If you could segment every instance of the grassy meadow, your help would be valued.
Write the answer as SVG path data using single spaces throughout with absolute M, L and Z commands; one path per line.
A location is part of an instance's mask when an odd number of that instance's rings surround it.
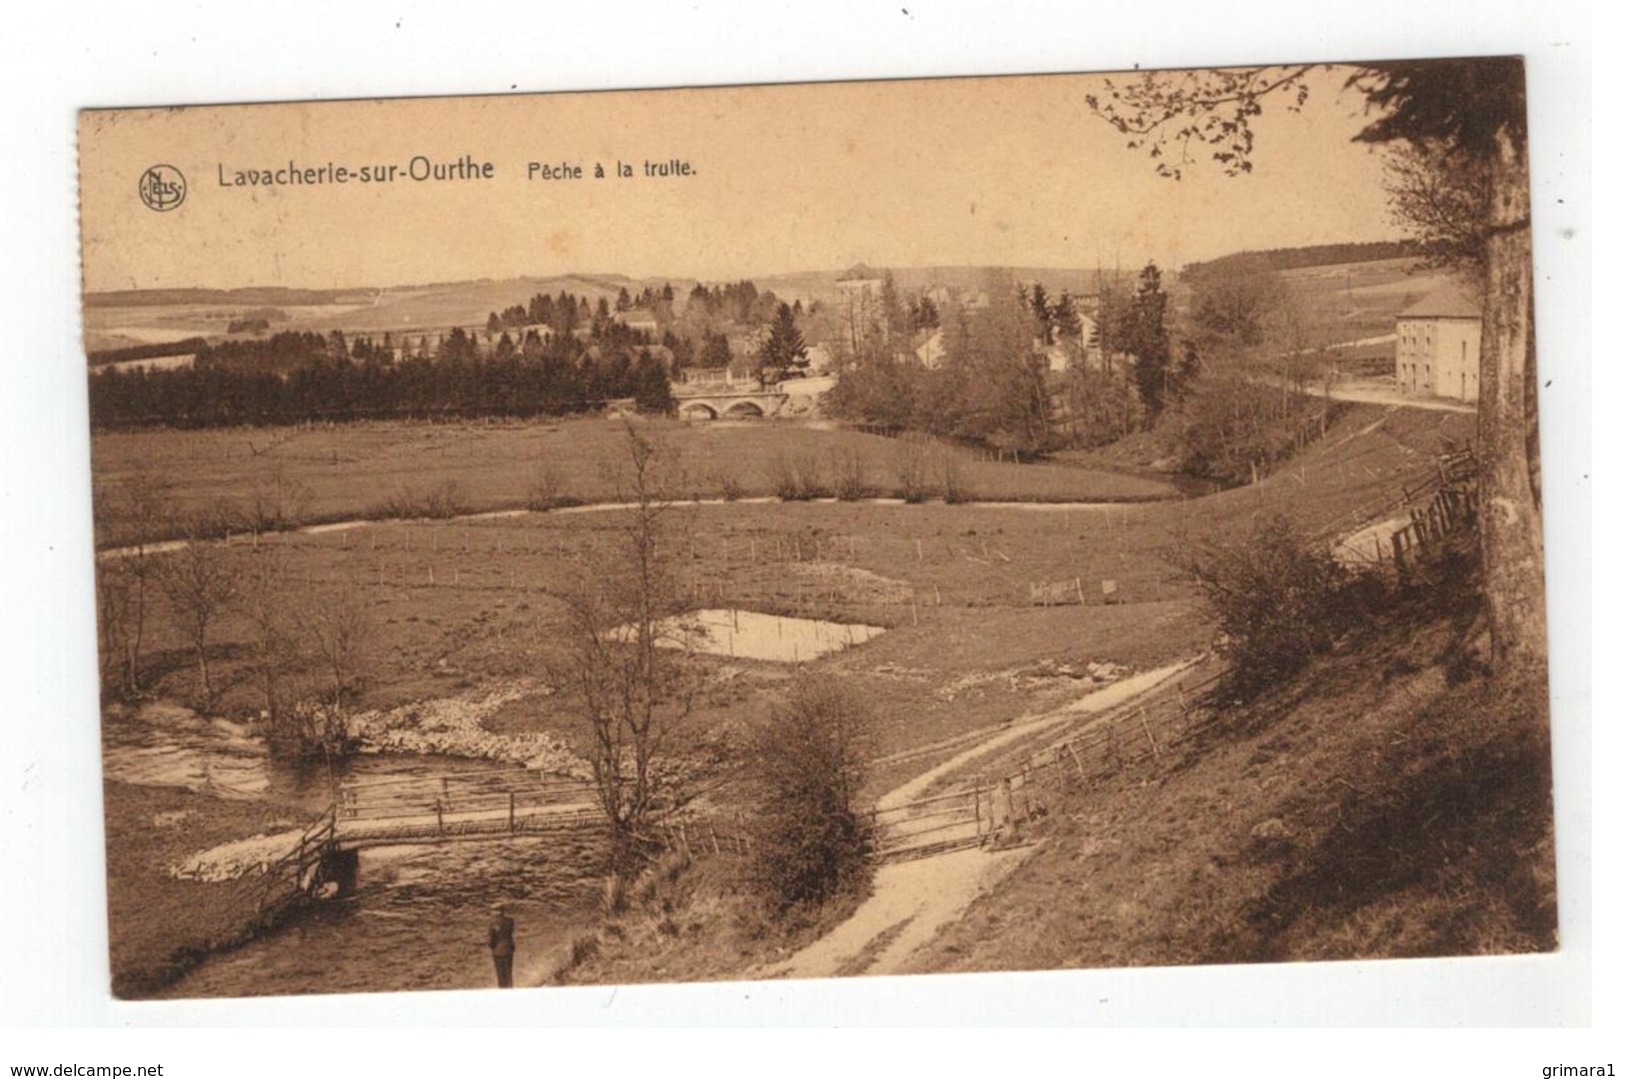
M 538 422 L 394 423 L 191 431 L 106 432 L 95 436 L 92 447 L 93 482 L 99 492 L 112 493 L 142 470 L 169 481 L 175 503 L 182 511 L 200 511 L 222 504 L 241 515 L 257 502 L 290 524 L 448 512 L 471 513 L 556 504 L 614 501 L 625 496 L 614 472 L 624 454 L 625 432 L 616 421 L 592 418 Z M 854 478 L 867 494 L 897 495 L 907 450 L 898 440 L 825 426 L 772 423 L 652 421 L 648 426 L 673 451 L 682 471 L 673 496 L 716 499 L 775 495 L 785 471 L 811 481 L 820 494 L 833 494 L 842 478 Z M 1145 501 L 1176 496 L 1179 488 L 1169 479 L 1082 467 L 1000 463 L 974 450 L 935 445 L 925 455 L 923 480 L 929 494 L 941 498 L 947 469 L 963 498 L 992 501 Z M 116 502 L 98 520 L 98 546 L 114 546 L 173 533 L 170 522 L 153 522 L 144 529 L 121 514 Z
M 1194 593 L 1173 556 L 1201 537 L 1244 534 L 1258 518 L 1284 511 L 1323 534 L 1351 530 L 1396 499 L 1401 484 L 1426 474 L 1442 441 L 1464 435 L 1470 416 L 1360 407 L 1349 409 L 1320 444 L 1264 483 L 1196 499 L 1081 507 L 749 501 L 673 506 L 669 541 L 692 606 L 719 607 L 887 627 L 890 632 L 856 649 L 819 662 L 854 676 L 881 666 L 903 697 L 983 671 L 1006 671 L 1042 661 L 1110 661 L 1144 669 L 1200 649 L 1206 631 L 1193 619 Z M 565 585 L 609 568 L 623 512 L 560 510 L 469 520 L 387 520 L 348 530 L 281 533 L 229 541 L 233 558 L 278 559 L 286 566 L 289 605 L 306 609 L 342 592 L 355 594 L 372 623 L 365 706 L 390 707 L 424 697 L 471 691 L 492 680 L 541 678 L 556 660 Z M 580 448 L 593 445 L 609 460 L 624 434 L 612 425 L 585 422 L 548 429 L 471 427 L 463 440 L 436 428 L 298 432 L 278 447 L 319 494 L 320 516 L 349 516 L 341 498 L 362 499 L 408 477 L 463 477 L 475 508 L 521 482 L 543 446 L 577 445 L 570 462 L 582 490 L 609 498 L 614 484 Z M 834 439 L 860 440 L 877 455 L 897 448 L 890 440 L 806 428 L 747 426 L 732 429 L 672 428 L 687 463 L 720 480 L 725 463 L 766 486 L 766 435 L 794 451 L 818 452 Z M 163 450 L 176 455 L 164 471 L 187 479 L 176 495 L 202 503 L 240 490 L 266 467 L 261 456 L 190 455 L 185 435 L 109 436 L 97 459 L 154 462 Z M 1011 498 L 1064 478 L 1078 497 L 1151 493 L 1152 482 L 1099 470 L 973 462 L 979 482 Z M 884 753 L 988 723 L 985 707 L 957 700 L 900 705 Z M 228 713 L 251 715 L 258 710 L 247 668 L 249 625 L 230 613 L 212 633 L 211 651 Z M 194 673 L 185 640 L 160 612 L 146 641 L 152 677 L 159 693 L 184 701 L 192 693 Z M 321 450 L 347 438 L 344 460 L 371 461 L 372 472 L 323 463 Z M 752 680 L 776 684 L 786 665 L 740 661 Z M 387 447 L 441 447 L 417 470 Z M 569 722 L 538 703 L 537 724 Z M 532 448 L 531 457 L 494 453 L 503 445 Z M 141 437 L 153 439 L 153 456 L 134 452 Z M 119 474 L 106 464 L 97 482 Z
M 1243 536 L 1260 517 L 1284 512 L 1328 536 L 1385 513 L 1403 485 L 1426 475 L 1440 446 L 1470 434 L 1471 416 L 1351 405 L 1316 445 L 1258 485 L 1195 498 L 1104 456 L 1064 465 L 1015 465 L 959 456 L 960 473 L 978 497 L 1035 505 L 746 500 L 673 505 L 669 544 L 690 603 L 885 627 L 880 637 L 810 665 L 837 675 L 873 708 L 876 758 L 863 797 L 875 797 L 954 754 L 953 739 L 1068 703 L 1093 687 L 1076 673 L 1092 661 L 1145 670 L 1203 652 L 1213 639 L 1193 589 L 1176 567 L 1178 553 L 1205 536 Z M 384 519 L 350 529 L 279 532 L 227 541 L 231 559 L 279 561 L 286 569 L 285 603 L 295 614 L 350 596 L 367 612 L 362 710 L 507 693 L 509 698 L 481 722 L 494 734 L 546 731 L 583 750 L 590 734 L 553 694 L 548 673 L 558 664 L 565 588 L 611 569 L 624 511 L 564 509 L 471 519 Z M 541 473 L 556 500 L 607 501 L 618 495 L 610 463 L 624 450 L 625 431 L 605 420 L 546 424 L 383 425 L 268 431 L 153 432 L 97 435 L 95 482 L 103 494 L 145 467 L 172 480 L 175 501 L 190 509 L 298 488 L 297 521 L 365 518 L 403 488 L 457 483 L 469 511 L 522 507 Z M 210 800 L 109 781 L 106 787 L 116 979 L 140 996 L 196 958 L 188 949 L 229 930 L 211 924 L 199 938 L 180 911 L 209 908 L 206 886 L 164 878 L 161 867 L 188 850 L 266 826 L 270 810 L 227 805 L 217 820 Z M 797 458 L 828 467 L 856 450 L 868 459 L 881 486 L 903 447 L 896 441 L 807 424 L 657 425 L 682 458 L 691 496 L 770 496 L 778 460 Z M 679 748 L 725 771 L 733 748 L 783 700 L 795 666 L 717 656 L 699 660 L 707 678 Z M 251 625 L 231 611 L 210 631 L 218 713 L 248 719 L 261 709 L 250 665 Z M 187 641 L 156 600 L 144 645 L 148 692 L 181 703 L 194 698 L 197 677 Z M 185 809 L 210 822 L 204 830 L 152 832 L 154 814 Z M 287 685 L 315 691 L 321 672 L 311 661 L 286 673 Z M 728 956 L 695 957 L 696 977 L 728 970 Z M 130 521 L 103 521 L 104 545 L 129 539 Z M 1053 500 L 1126 500 L 1088 508 L 1045 505 Z M 1106 603 L 1103 582 L 1114 582 L 1116 603 Z

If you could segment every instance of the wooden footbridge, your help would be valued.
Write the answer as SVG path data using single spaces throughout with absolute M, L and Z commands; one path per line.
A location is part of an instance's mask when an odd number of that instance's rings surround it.
M 591 783 L 527 769 L 508 769 L 390 777 L 349 781 L 339 786 L 335 802 L 303 830 L 287 851 L 236 882 L 238 904 L 254 912 L 250 928 L 267 928 L 304 903 L 352 891 L 357 881 L 360 850 L 392 845 L 415 845 L 604 829 L 605 823 Z
M 339 848 L 353 850 L 390 845 L 415 844 L 545 833 L 603 826 L 604 820 L 591 783 L 527 769 L 510 769 L 355 780 L 341 785 L 334 811 L 333 841 Z

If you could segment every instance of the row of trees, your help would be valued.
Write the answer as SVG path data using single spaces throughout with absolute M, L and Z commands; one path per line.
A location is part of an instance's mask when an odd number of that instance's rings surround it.
M 600 296 L 595 302 L 589 297 L 562 290 L 555 296 L 538 292 L 525 304 L 516 304 L 502 310 L 489 312 L 486 323 L 487 334 L 494 336 L 504 331 L 545 325 L 560 334 L 569 334 L 582 327 L 612 321 L 611 309 L 607 297 Z M 643 306 L 652 310 L 663 303 L 668 311 L 676 293 L 668 282 L 661 290 L 645 289 L 642 300 Z M 633 307 L 632 297 L 623 287 L 614 308 L 617 313 L 624 313 Z
M 184 515 L 176 509 L 168 485 L 150 472 L 139 472 L 111 490 L 97 492 L 97 521 L 142 522 L 136 534 L 175 533 L 187 540 L 177 548 L 157 549 L 141 540 L 124 553 L 99 560 L 96 577 L 103 699 L 136 699 L 151 689 L 151 642 L 163 631 L 183 645 L 194 671 L 192 701 L 203 712 L 213 708 L 222 689 L 214 661 L 223 624 L 234 621 L 241 634 L 241 652 L 272 742 L 298 753 L 342 749 L 345 736 L 343 714 L 362 688 L 371 666 L 373 629 L 370 613 L 358 592 L 346 586 L 324 586 L 319 596 L 295 581 L 280 549 L 236 547 L 215 541 L 241 521 L 223 506 Z
M 985 286 L 985 306 L 957 305 L 941 315 L 943 355 L 933 366 L 922 363 L 903 345 L 881 334 L 862 338 L 856 352 L 844 357 L 840 381 L 828 399 L 833 410 L 847 418 L 978 442 L 1025 456 L 1074 445 L 1095 445 L 1135 431 L 1162 411 L 1165 401 L 1177 395 L 1193 371 L 1172 361 L 1168 324 L 1168 301 L 1157 266 L 1146 266 L 1135 293 L 1102 304 L 1111 317 L 1103 318 L 1098 341 L 1085 341 L 1078 303 L 1066 292 L 1053 300 L 1040 283 L 1024 289 L 1006 275 L 991 275 Z M 1051 371 L 1051 349 L 1059 347 L 1068 360 L 1064 373 Z M 1100 368 L 1091 369 L 1083 360 L 1090 353 L 1108 357 Z
M 358 338 L 362 359 L 337 359 L 320 335 L 292 335 L 297 364 L 285 373 L 253 369 L 255 365 L 201 355 L 192 368 L 166 370 L 96 371 L 90 377 L 90 418 L 95 429 L 161 424 L 194 427 L 374 418 L 519 417 L 573 414 L 601 407 L 606 401 L 631 398 L 646 412 L 667 412 L 673 404 L 669 363 L 644 344 L 590 344 L 565 335 L 544 339 L 532 332 L 520 346 L 506 347 L 502 340 L 489 356 L 478 353 L 461 330 L 452 331 L 434 359 L 417 355 L 392 364 Z

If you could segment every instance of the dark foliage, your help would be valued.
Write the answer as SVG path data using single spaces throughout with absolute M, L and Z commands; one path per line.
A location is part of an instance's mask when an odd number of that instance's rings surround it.
M 517 346 L 506 333 L 493 346 L 483 346 L 459 327 L 434 344 L 422 339 L 397 349 L 387 334 L 381 342 L 363 335 L 347 342 L 342 334 L 280 333 L 265 339 L 225 342 L 200 350 L 193 367 L 184 369 L 93 372 L 89 383 L 92 426 L 102 429 L 162 424 L 193 427 L 391 418 L 418 419 L 566 415 L 591 410 L 611 400 L 632 398 L 646 411 L 661 412 L 671 409 L 670 370 L 644 336 L 608 320 L 586 341 L 573 334 L 528 332 Z
M 754 828 L 752 875 L 763 898 L 775 915 L 817 906 L 866 882 L 871 839 L 868 821 L 855 805 L 871 720 L 863 704 L 832 681 L 807 677 L 795 684 L 786 706 L 775 711 L 756 739 L 752 755 L 760 796 Z
M 1340 564 L 1325 543 L 1305 534 L 1291 519 L 1279 515 L 1257 525 L 1250 536 L 1239 542 L 1213 540 L 1200 544 L 1185 559 L 1185 567 L 1196 579 L 1222 633 L 1219 650 L 1231 663 L 1227 689 L 1235 696 L 1249 697 L 1303 668 L 1313 657 L 1329 652 L 1342 636 L 1364 622 L 1381 600 L 1381 590 L 1374 580 Z

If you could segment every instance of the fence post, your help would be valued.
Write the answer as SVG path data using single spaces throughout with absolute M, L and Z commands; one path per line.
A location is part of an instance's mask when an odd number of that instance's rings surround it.
M 1085 775 L 1084 769 L 1074 747 L 1072 742 L 1068 741 L 1064 746 L 1073 763 L 1080 779 Z
M 508 815 L 510 832 L 515 831 L 515 820 L 516 798 L 515 792 L 509 790 L 508 797 Z
M 1160 750 L 1153 736 L 1148 722 L 1146 716 L 1146 710 L 1143 705 L 1139 711 L 1138 715 L 1144 731 L 1153 752 L 1154 757 L 1160 758 Z

